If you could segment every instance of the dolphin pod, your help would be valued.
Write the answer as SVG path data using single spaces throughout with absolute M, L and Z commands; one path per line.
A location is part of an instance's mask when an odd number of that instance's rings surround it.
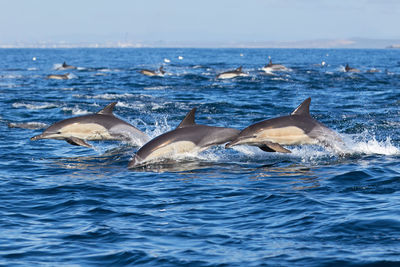
M 104 140 L 134 141 L 134 145 L 141 146 L 129 163 L 128 168 L 136 168 L 189 153 L 199 153 L 213 146 L 225 144 L 225 148 L 230 148 L 239 145 L 245 145 L 256 146 L 266 152 L 292 153 L 282 146 L 304 145 L 317 145 L 334 148 L 338 148 L 343 142 L 337 133 L 311 117 L 309 111 L 311 98 L 307 98 L 289 115 L 265 120 L 251 125 L 241 130 L 231 128 L 219 127 L 197 124 L 195 120 L 196 107 L 189 111 L 177 128 L 151 139 L 147 135 L 128 123 L 114 116 L 113 112 L 116 102 L 111 103 L 97 113 L 70 118 L 57 122 L 46 129 L 43 133 L 31 138 L 32 141 L 43 139 L 49 139 L 64 140 L 73 145 L 93 147 L 85 141 Z

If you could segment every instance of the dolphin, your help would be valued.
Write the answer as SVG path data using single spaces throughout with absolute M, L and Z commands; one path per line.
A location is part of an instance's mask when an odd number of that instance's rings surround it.
M 71 78 L 68 76 L 71 74 L 67 73 L 65 74 L 52 74 L 47 76 L 46 78 L 49 79 L 66 80 Z
M 321 123 L 311 117 L 309 110 L 311 98 L 306 98 L 290 115 L 266 120 L 256 123 L 242 130 L 236 139 L 228 143 L 225 147 L 228 148 L 238 145 L 248 145 L 257 146 L 261 149 L 267 152 L 273 152 L 290 153 L 292 152 L 281 145 L 292 145 L 315 144 L 336 148 L 336 144 L 343 144 L 338 134 Z
M 356 73 L 360 72 L 360 70 L 355 68 L 351 68 L 347 63 L 345 67 L 345 72 L 356 72 Z
M 232 128 L 216 127 L 197 124 L 195 122 L 195 114 L 196 108 L 193 108 L 186 116 L 178 126 L 176 129 L 165 133 L 153 139 L 140 148 L 129 163 L 128 168 L 143 166 L 150 162 L 154 162 L 171 157 L 172 156 L 187 153 L 197 153 L 205 150 L 212 146 L 226 143 L 235 139 L 240 131 Z
M 89 147 L 93 147 L 85 141 L 106 140 L 130 141 L 135 143 L 135 145 L 142 145 L 151 139 L 144 133 L 128 123 L 114 116 L 113 110 L 117 102 L 113 102 L 97 113 L 70 118 L 57 122 L 46 129 L 43 133 L 31 138 L 32 141 L 43 139 L 49 139 L 64 140 L 73 145 Z
M 61 70 L 72 69 L 77 69 L 77 67 L 70 65 L 66 64 L 65 60 L 62 65 L 63 66 L 58 67 L 57 70 Z
M 288 71 L 289 69 L 283 65 L 279 64 L 273 64 L 271 59 L 270 59 L 268 64 L 263 67 L 263 68 L 261 69 L 267 73 L 271 73 L 273 71 Z
M 248 74 L 244 73 L 242 70 L 242 66 L 240 66 L 240 67 L 234 70 L 221 73 L 216 76 L 217 79 L 227 79 L 234 78 L 239 76 L 244 77 L 248 76 Z
M 140 73 L 145 75 L 148 76 L 156 76 L 160 77 L 164 76 L 165 72 L 163 68 L 163 66 L 160 67 L 158 72 L 146 69 L 141 70 L 139 71 Z

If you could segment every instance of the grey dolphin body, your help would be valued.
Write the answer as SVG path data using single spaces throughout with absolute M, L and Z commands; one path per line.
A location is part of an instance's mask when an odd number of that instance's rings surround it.
M 217 79 L 227 79 L 234 78 L 239 76 L 241 77 L 245 77 L 249 75 L 245 73 L 242 70 L 242 66 L 240 66 L 240 67 L 234 70 L 221 73 L 216 76 Z
M 59 66 L 57 69 L 57 70 L 61 70 L 72 69 L 77 69 L 77 67 L 70 65 L 66 64 L 65 60 L 60 68 Z
M 271 59 L 270 59 L 268 64 L 263 67 L 263 68 L 261 69 L 267 73 L 271 73 L 273 71 L 288 71 L 289 69 L 283 65 L 279 64 L 273 64 Z
M 212 146 L 226 143 L 236 138 L 240 131 L 232 128 L 217 127 L 195 124 L 195 114 L 196 108 L 193 108 L 182 121 L 177 128 L 161 135 L 153 139 L 138 150 L 136 154 L 127 167 L 132 168 L 145 165 L 150 162 L 154 162 L 163 159 L 185 153 L 200 152 Z
M 160 67 L 158 72 L 146 69 L 141 70 L 139 71 L 140 73 L 145 75 L 148 76 L 157 76 L 161 77 L 164 76 L 165 72 L 162 66 Z
M 360 72 L 360 70 L 355 68 L 350 67 L 347 63 L 345 67 L 345 72 L 358 72 L 356 73 Z
M 237 138 L 226 145 L 227 148 L 237 145 L 248 145 L 257 146 L 261 149 L 267 152 L 273 152 L 290 153 L 291 151 L 281 146 L 284 145 L 291 145 L 314 144 L 329 146 L 336 148 L 336 144 L 343 144 L 338 134 L 321 123 L 312 118 L 309 112 L 309 109 L 311 98 L 308 98 L 293 111 L 290 115 L 262 121 L 249 126 L 241 131 Z
M 85 141 L 108 140 L 130 141 L 136 145 L 142 145 L 150 139 L 147 135 L 128 123 L 114 116 L 113 110 L 117 102 L 113 102 L 97 113 L 67 119 L 57 122 L 49 127 L 41 134 L 31 138 L 32 141 L 43 139 L 49 139 L 64 140 L 73 145 L 93 147 L 89 144 Z

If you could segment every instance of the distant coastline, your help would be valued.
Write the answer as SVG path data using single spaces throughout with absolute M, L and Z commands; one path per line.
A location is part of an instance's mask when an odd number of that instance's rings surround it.
M 293 41 L 263 41 L 241 42 L 196 42 L 162 41 L 153 42 L 139 41 L 126 41 L 90 42 L 78 42 L 56 41 L 26 42 L 16 42 L 10 43 L 0 42 L 0 48 L 303 48 L 305 49 L 310 48 L 329 49 L 340 48 L 371 49 L 400 48 L 400 39 L 376 39 L 354 38 L 352 39 L 324 39 Z

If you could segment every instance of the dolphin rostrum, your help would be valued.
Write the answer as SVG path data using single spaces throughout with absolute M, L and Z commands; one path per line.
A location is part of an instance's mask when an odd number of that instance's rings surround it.
M 236 139 L 225 145 L 226 149 L 237 145 L 248 145 L 257 146 L 261 149 L 267 152 L 274 152 L 288 153 L 292 152 L 281 145 L 291 145 L 314 144 L 329 146 L 336 148 L 338 144 L 343 144 L 338 134 L 321 123 L 311 117 L 309 110 L 311 98 L 307 98 L 303 103 L 298 106 L 290 115 L 266 120 L 256 123 L 242 130 Z
M 242 66 L 240 66 L 240 67 L 234 70 L 228 71 L 221 73 L 216 76 L 217 79 L 227 79 L 234 78 L 239 76 L 243 77 L 247 77 L 249 75 L 242 71 Z
M 139 146 L 144 144 L 150 139 L 147 135 L 130 124 L 118 118 L 113 114 L 113 110 L 117 102 L 113 102 L 97 113 L 70 118 L 57 122 L 49 127 L 41 134 L 31 138 L 32 141 L 43 139 L 49 139 L 64 140 L 73 145 L 91 147 L 93 147 L 85 141 L 108 140 L 129 141 Z
M 150 162 L 155 162 L 157 161 L 186 153 L 197 153 L 203 151 L 212 146 L 226 143 L 235 139 L 240 131 L 232 128 L 216 127 L 197 124 L 195 122 L 195 114 L 196 108 L 193 108 L 182 121 L 176 129 L 165 133 L 153 139 L 138 150 L 136 154 L 130 162 L 127 168 L 132 168 L 145 165 Z
M 164 76 L 165 72 L 163 68 L 163 66 L 160 67 L 158 72 L 146 69 L 141 70 L 139 71 L 140 73 L 145 75 L 148 76 L 157 76 L 161 77 Z

